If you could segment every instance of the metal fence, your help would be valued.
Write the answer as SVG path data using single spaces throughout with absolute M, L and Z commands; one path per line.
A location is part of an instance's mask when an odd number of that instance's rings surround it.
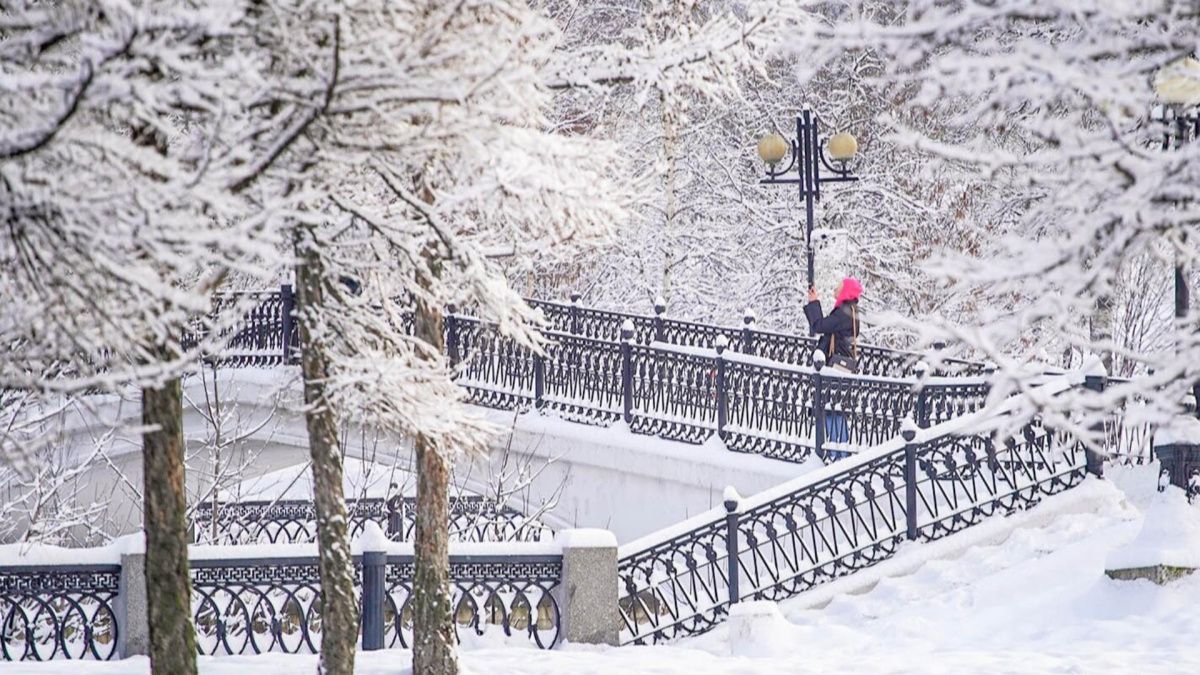
M 862 346 L 860 376 L 846 377 L 808 367 L 816 344 L 812 338 L 757 330 L 749 319 L 740 329 L 668 319 L 661 304 L 653 317 L 605 311 L 546 301 L 529 301 L 545 315 L 551 327 L 545 355 L 534 353 L 502 335 L 491 323 L 450 312 L 444 317 L 446 352 L 473 403 L 503 409 L 540 409 L 574 421 L 603 425 L 622 419 L 633 432 L 699 444 L 717 433 L 733 450 L 802 462 L 814 453 L 826 459 L 827 426 L 836 430 L 832 441 L 851 447 L 867 447 L 896 434 L 901 421 L 912 414 L 924 426 L 979 409 L 989 389 L 981 380 L 919 385 L 919 354 Z M 288 285 L 277 292 L 252 293 L 262 301 L 227 336 L 227 349 L 216 359 L 231 366 L 292 363 L 298 355 L 293 293 Z M 985 373 L 983 364 L 944 359 L 942 368 L 961 376 Z M 231 296 L 220 302 L 245 301 Z
M 194 560 L 190 563 L 193 617 L 199 653 L 209 655 L 318 652 L 322 634 L 320 582 L 317 557 L 267 557 L 250 559 Z M 89 565 L 31 565 L 0 568 L 0 655 L 6 661 L 66 659 L 108 660 L 121 657 L 118 636 L 130 623 L 145 625 L 144 604 L 123 602 L 120 564 Z M 457 636 L 494 634 L 527 639 L 532 646 L 548 650 L 557 644 L 561 622 L 559 607 L 554 594 L 562 579 L 562 554 L 450 555 L 450 576 L 455 628 Z M 355 582 L 361 593 L 361 648 L 412 647 L 413 556 L 369 552 L 354 557 Z M 137 563 L 135 583 L 141 583 L 141 563 Z
M 844 469 L 762 503 L 726 502 L 726 515 L 631 552 L 624 551 L 620 560 L 622 643 L 647 644 L 704 632 L 724 619 L 732 602 L 743 600 L 782 599 L 873 565 L 892 556 L 904 540 L 927 541 L 939 539 L 993 516 L 1031 507 L 1045 497 L 1079 485 L 1088 471 L 1099 472 L 1081 443 L 1046 431 L 1034 422 L 1013 439 L 997 442 L 991 437 L 946 435 L 918 444 L 909 442 L 894 451 L 849 459 Z
M 108 660 L 116 654 L 118 631 L 116 601 L 119 591 L 120 565 L 40 565 L 0 569 L 0 657 L 9 661 L 32 660 L 43 661 L 58 658 Z
M 616 312 L 583 307 L 577 297 L 570 303 L 528 299 L 529 305 L 542 311 L 551 331 L 615 344 L 623 340 L 622 329 L 628 327 L 635 344 L 648 345 L 659 343 L 688 347 L 712 347 L 723 336 L 732 351 L 793 365 L 810 364 L 816 343 L 815 337 L 791 335 L 758 328 L 751 315 L 746 316 L 741 327 L 720 326 L 667 318 L 665 306 L 657 305 L 653 316 Z M 217 294 L 214 311 L 251 298 L 258 301 L 233 327 L 222 331 L 227 347 L 219 357 L 220 361 L 234 365 L 269 365 L 298 360 L 298 329 L 293 317 L 295 298 L 291 285 L 282 285 L 278 291 L 249 291 Z M 925 356 L 919 353 L 868 345 L 860 345 L 860 369 L 865 376 L 908 377 L 915 375 L 917 365 Z M 982 363 L 938 355 L 943 375 L 982 375 L 988 366 Z M 454 320 L 468 318 L 449 310 L 446 314 L 447 348 L 453 359 Z M 412 331 L 411 317 L 406 315 L 405 330 Z M 945 346 L 935 345 L 935 353 Z
M 492 325 L 475 319 L 455 317 L 449 329 L 461 385 L 468 390 L 471 402 L 492 408 L 545 410 L 575 421 L 603 425 L 622 419 L 633 432 L 698 444 L 718 434 L 729 449 L 791 461 L 803 461 L 813 454 L 828 459 L 828 451 L 870 447 L 897 435 L 902 421 L 911 417 L 924 427 L 978 410 L 986 403 L 990 386 L 981 378 L 941 378 L 923 383 L 915 379 L 840 374 L 829 369 L 794 366 L 729 351 L 722 343 L 715 349 L 636 343 L 627 326 L 621 342 L 547 331 L 550 343 L 544 355 L 533 353 L 500 334 Z
M 259 500 L 221 503 L 203 502 L 198 504 L 192 518 L 193 543 L 231 545 L 316 542 L 317 538 L 315 504 L 310 500 Z M 450 540 L 471 542 L 542 541 L 552 539 L 552 530 L 539 520 L 527 518 L 519 511 L 477 494 L 450 498 Z M 414 535 L 416 519 L 415 497 L 386 499 L 379 498 L 346 499 L 351 538 L 358 536 L 369 521 L 378 524 L 392 541 L 411 541 Z
M 268 652 L 302 653 L 319 651 L 322 631 L 318 561 L 314 558 L 273 558 L 192 562 L 193 609 L 199 652 L 210 655 L 258 654 Z M 536 648 L 551 649 L 559 639 L 560 613 L 552 591 L 561 583 L 562 555 L 521 555 L 487 556 L 451 555 L 450 574 L 456 636 L 498 633 L 507 636 L 525 636 Z M 412 619 L 413 557 L 368 553 L 355 557 L 355 576 L 362 603 L 360 629 L 363 650 L 412 646 Z

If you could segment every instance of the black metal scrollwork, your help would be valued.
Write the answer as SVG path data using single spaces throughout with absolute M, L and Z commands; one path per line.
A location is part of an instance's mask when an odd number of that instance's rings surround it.
M 25 566 L 0 569 L 0 656 L 7 661 L 65 659 L 85 659 L 108 660 L 116 656 L 118 629 L 115 607 L 119 585 L 120 567 L 116 565 L 64 566 Z

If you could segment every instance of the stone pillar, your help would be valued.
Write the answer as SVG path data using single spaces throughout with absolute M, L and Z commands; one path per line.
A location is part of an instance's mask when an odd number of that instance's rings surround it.
M 145 574 L 145 553 L 122 553 L 118 596 L 115 607 L 118 630 L 117 655 L 121 658 L 148 654 L 149 636 L 147 613 L 147 596 Z
M 620 618 L 618 606 L 617 547 L 615 536 L 607 530 L 593 529 L 562 530 L 556 537 L 562 548 L 563 561 L 562 580 L 554 593 L 559 607 L 561 622 L 561 639 L 567 642 L 576 643 L 618 645 Z

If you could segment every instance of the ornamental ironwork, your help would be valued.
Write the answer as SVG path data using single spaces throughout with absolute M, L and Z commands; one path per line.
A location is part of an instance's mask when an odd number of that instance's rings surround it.
M 799 463 L 814 454 L 828 461 L 849 449 L 867 447 L 894 436 L 902 420 L 910 416 L 927 427 L 979 409 L 991 391 L 984 380 L 926 380 L 917 354 L 864 345 L 860 346 L 860 375 L 847 379 L 809 367 L 816 344 L 813 338 L 758 330 L 749 315 L 741 327 L 727 327 L 665 318 L 665 306 L 656 304 L 654 317 L 580 307 L 576 296 L 570 304 L 530 301 L 548 319 L 546 350 L 536 353 L 502 334 L 494 324 L 450 311 L 444 319 L 446 353 L 471 403 L 506 410 L 542 410 L 572 421 L 601 425 L 623 421 L 633 432 L 700 444 L 717 435 L 732 449 Z M 234 366 L 294 362 L 298 353 L 290 285 L 275 293 L 249 293 L 262 301 L 228 334 L 226 351 L 216 359 Z M 937 357 L 938 375 L 979 375 L 987 371 L 983 364 Z M 401 330 L 411 331 L 411 315 L 403 314 Z M 228 296 L 216 304 L 231 303 L 242 296 Z M 830 426 L 826 413 L 837 423 Z
M 200 654 L 314 653 L 319 651 L 322 633 L 320 580 L 316 558 L 267 558 L 192 562 L 193 612 Z M 562 565 L 561 555 L 451 556 L 450 580 L 456 632 L 460 639 L 467 631 L 480 636 L 496 631 L 506 636 L 525 636 L 535 647 L 550 649 L 557 643 L 561 618 L 554 594 L 561 581 Z M 383 641 L 369 646 L 364 636 L 364 648 L 411 645 L 413 556 L 355 556 L 355 581 L 363 606 L 362 635 L 383 635 Z M 363 568 L 376 564 L 376 573 L 368 575 Z
M 554 592 L 561 579 L 562 567 L 561 556 L 451 556 L 451 590 L 455 632 L 460 641 L 466 633 L 477 636 L 498 633 L 507 637 L 523 636 L 540 649 L 550 649 L 558 642 L 561 618 Z M 411 606 L 414 570 L 412 557 L 388 556 L 384 617 L 384 647 L 412 648 L 413 610 Z
M 114 658 L 117 649 L 118 627 L 115 606 L 119 587 L 120 567 L 116 565 L 57 565 L 53 566 L 28 566 L 0 568 L 0 656 L 9 661 L 64 659 L 87 659 L 106 660 Z
M 1097 464 L 1079 440 L 1047 430 L 1034 421 L 1013 438 L 1001 440 L 985 435 L 944 435 L 919 444 L 909 442 L 896 450 L 850 458 L 834 475 L 822 475 L 768 501 L 745 503 L 732 502 L 702 525 L 625 553 L 619 560 L 621 643 L 647 644 L 705 632 L 725 618 L 731 603 L 744 600 L 780 600 L 891 558 L 902 540 L 933 541 L 993 517 L 1032 507 L 1048 496 L 1077 486 Z
M 315 652 L 319 650 L 321 630 L 320 613 L 320 579 L 316 559 L 298 558 L 224 561 L 192 561 L 191 566 L 193 615 L 198 649 L 201 654 L 256 654 L 275 651 L 289 653 Z
M 196 543 L 231 545 L 316 542 L 317 538 L 315 504 L 310 500 L 266 500 L 220 503 L 204 502 L 198 503 L 192 519 L 193 539 Z M 474 495 L 462 495 L 450 499 L 450 536 L 452 541 L 485 542 L 525 542 L 549 540 L 554 533 L 548 526 L 490 498 Z M 415 497 L 397 499 L 367 498 L 346 500 L 352 538 L 358 536 L 368 522 L 376 522 L 393 541 L 411 541 L 415 535 L 416 513 Z

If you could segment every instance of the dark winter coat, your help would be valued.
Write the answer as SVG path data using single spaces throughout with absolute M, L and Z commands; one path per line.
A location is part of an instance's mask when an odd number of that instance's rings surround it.
M 829 359 L 834 355 L 829 346 L 832 340 L 837 354 L 848 357 L 855 357 L 853 350 L 855 336 L 859 334 L 859 325 L 857 313 L 857 300 L 845 302 L 837 307 L 828 315 L 824 317 L 820 301 L 812 301 L 805 306 L 804 310 L 812 331 L 820 335 L 818 346 Z

